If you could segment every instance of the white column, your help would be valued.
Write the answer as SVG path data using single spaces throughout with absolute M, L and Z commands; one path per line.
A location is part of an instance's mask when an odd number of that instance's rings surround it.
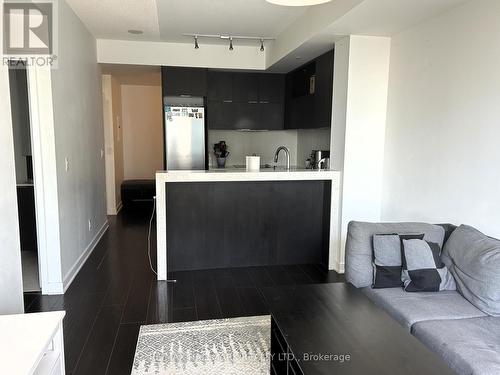
M 156 212 L 157 234 L 157 280 L 167 280 L 167 234 L 166 211 L 166 182 L 164 177 L 164 173 L 156 173 Z
M 344 77 L 336 76 L 340 85 L 335 91 L 338 102 L 334 104 L 334 116 L 338 121 L 334 124 L 335 134 L 340 134 L 344 131 L 344 143 L 341 167 L 343 171 L 341 193 L 342 208 L 341 219 L 341 243 L 339 257 L 339 267 L 343 269 L 346 236 L 348 223 L 352 220 L 365 221 L 380 221 L 381 215 L 382 181 L 384 154 L 391 39 L 386 37 L 350 36 L 348 40 L 343 40 L 338 51 L 342 56 L 336 55 L 336 64 L 341 63 L 336 69 L 342 69 Z M 334 149 L 340 147 L 334 138 Z

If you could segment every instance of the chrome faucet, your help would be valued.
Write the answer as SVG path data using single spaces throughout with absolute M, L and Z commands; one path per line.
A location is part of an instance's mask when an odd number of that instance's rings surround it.
M 281 150 L 285 151 L 286 157 L 286 170 L 290 170 L 290 152 L 288 148 L 284 146 L 280 146 L 276 151 L 274 159 L 274 162 L 277 163 L 278 161 L 279 154 Z
M 321 170 L 321 166 L 323 163 L 323 166 L 326 161 L 326 158 L 322 158 L 322 159 L 318 161 L 317 165 L 317 169 L 320 170 Z

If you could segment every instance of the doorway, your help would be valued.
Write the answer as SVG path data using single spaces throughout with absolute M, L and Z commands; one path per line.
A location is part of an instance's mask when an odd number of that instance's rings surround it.
M 18 66 L 9 70 L 9 77 L 12 123 L 13 129 L 17 196 L 22 270 L 23 292 L 40 292 L 39 262 L 38 249 L 36 215 L 35 188 L 33 174 L 33 160 L 30 119 L 27 70 L 24 66 Z

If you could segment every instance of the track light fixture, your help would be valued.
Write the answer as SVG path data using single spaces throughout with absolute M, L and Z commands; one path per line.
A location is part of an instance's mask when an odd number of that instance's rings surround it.
M 227 35 L 198 34 L 181 34 L 184 36 L 194 38 L 194 48 L 197 49 L 199 48 L 198 40 L 199 38 L 206 39 L 210 39 L 229 40 L 229 50 L 232 51 L 234 50 L 233 40 L 239 39 L 240 40 L 248 40 L 253 41 L 260 42 L 260 51 L 263 52 L 265 51 L 264 41 L 272 41 L 276 39 L 269 37 L 238 36 Z

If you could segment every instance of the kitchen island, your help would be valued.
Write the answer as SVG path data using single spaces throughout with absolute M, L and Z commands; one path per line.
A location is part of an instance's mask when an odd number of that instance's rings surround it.
M 253 265 L 305 263 L 315 261 L 331 269 L 339 270 L 339 194 L 340 172 L 328 170 L 293 169 L 289 170 L 268 168 L 255 172 L 248 172 L 243 169 L 228 168 L 203 171 L 160 171 L 156 173 L 157 247 L 158 280 L 167 280 L 167 271 L 179 270 L 246 266 Z

